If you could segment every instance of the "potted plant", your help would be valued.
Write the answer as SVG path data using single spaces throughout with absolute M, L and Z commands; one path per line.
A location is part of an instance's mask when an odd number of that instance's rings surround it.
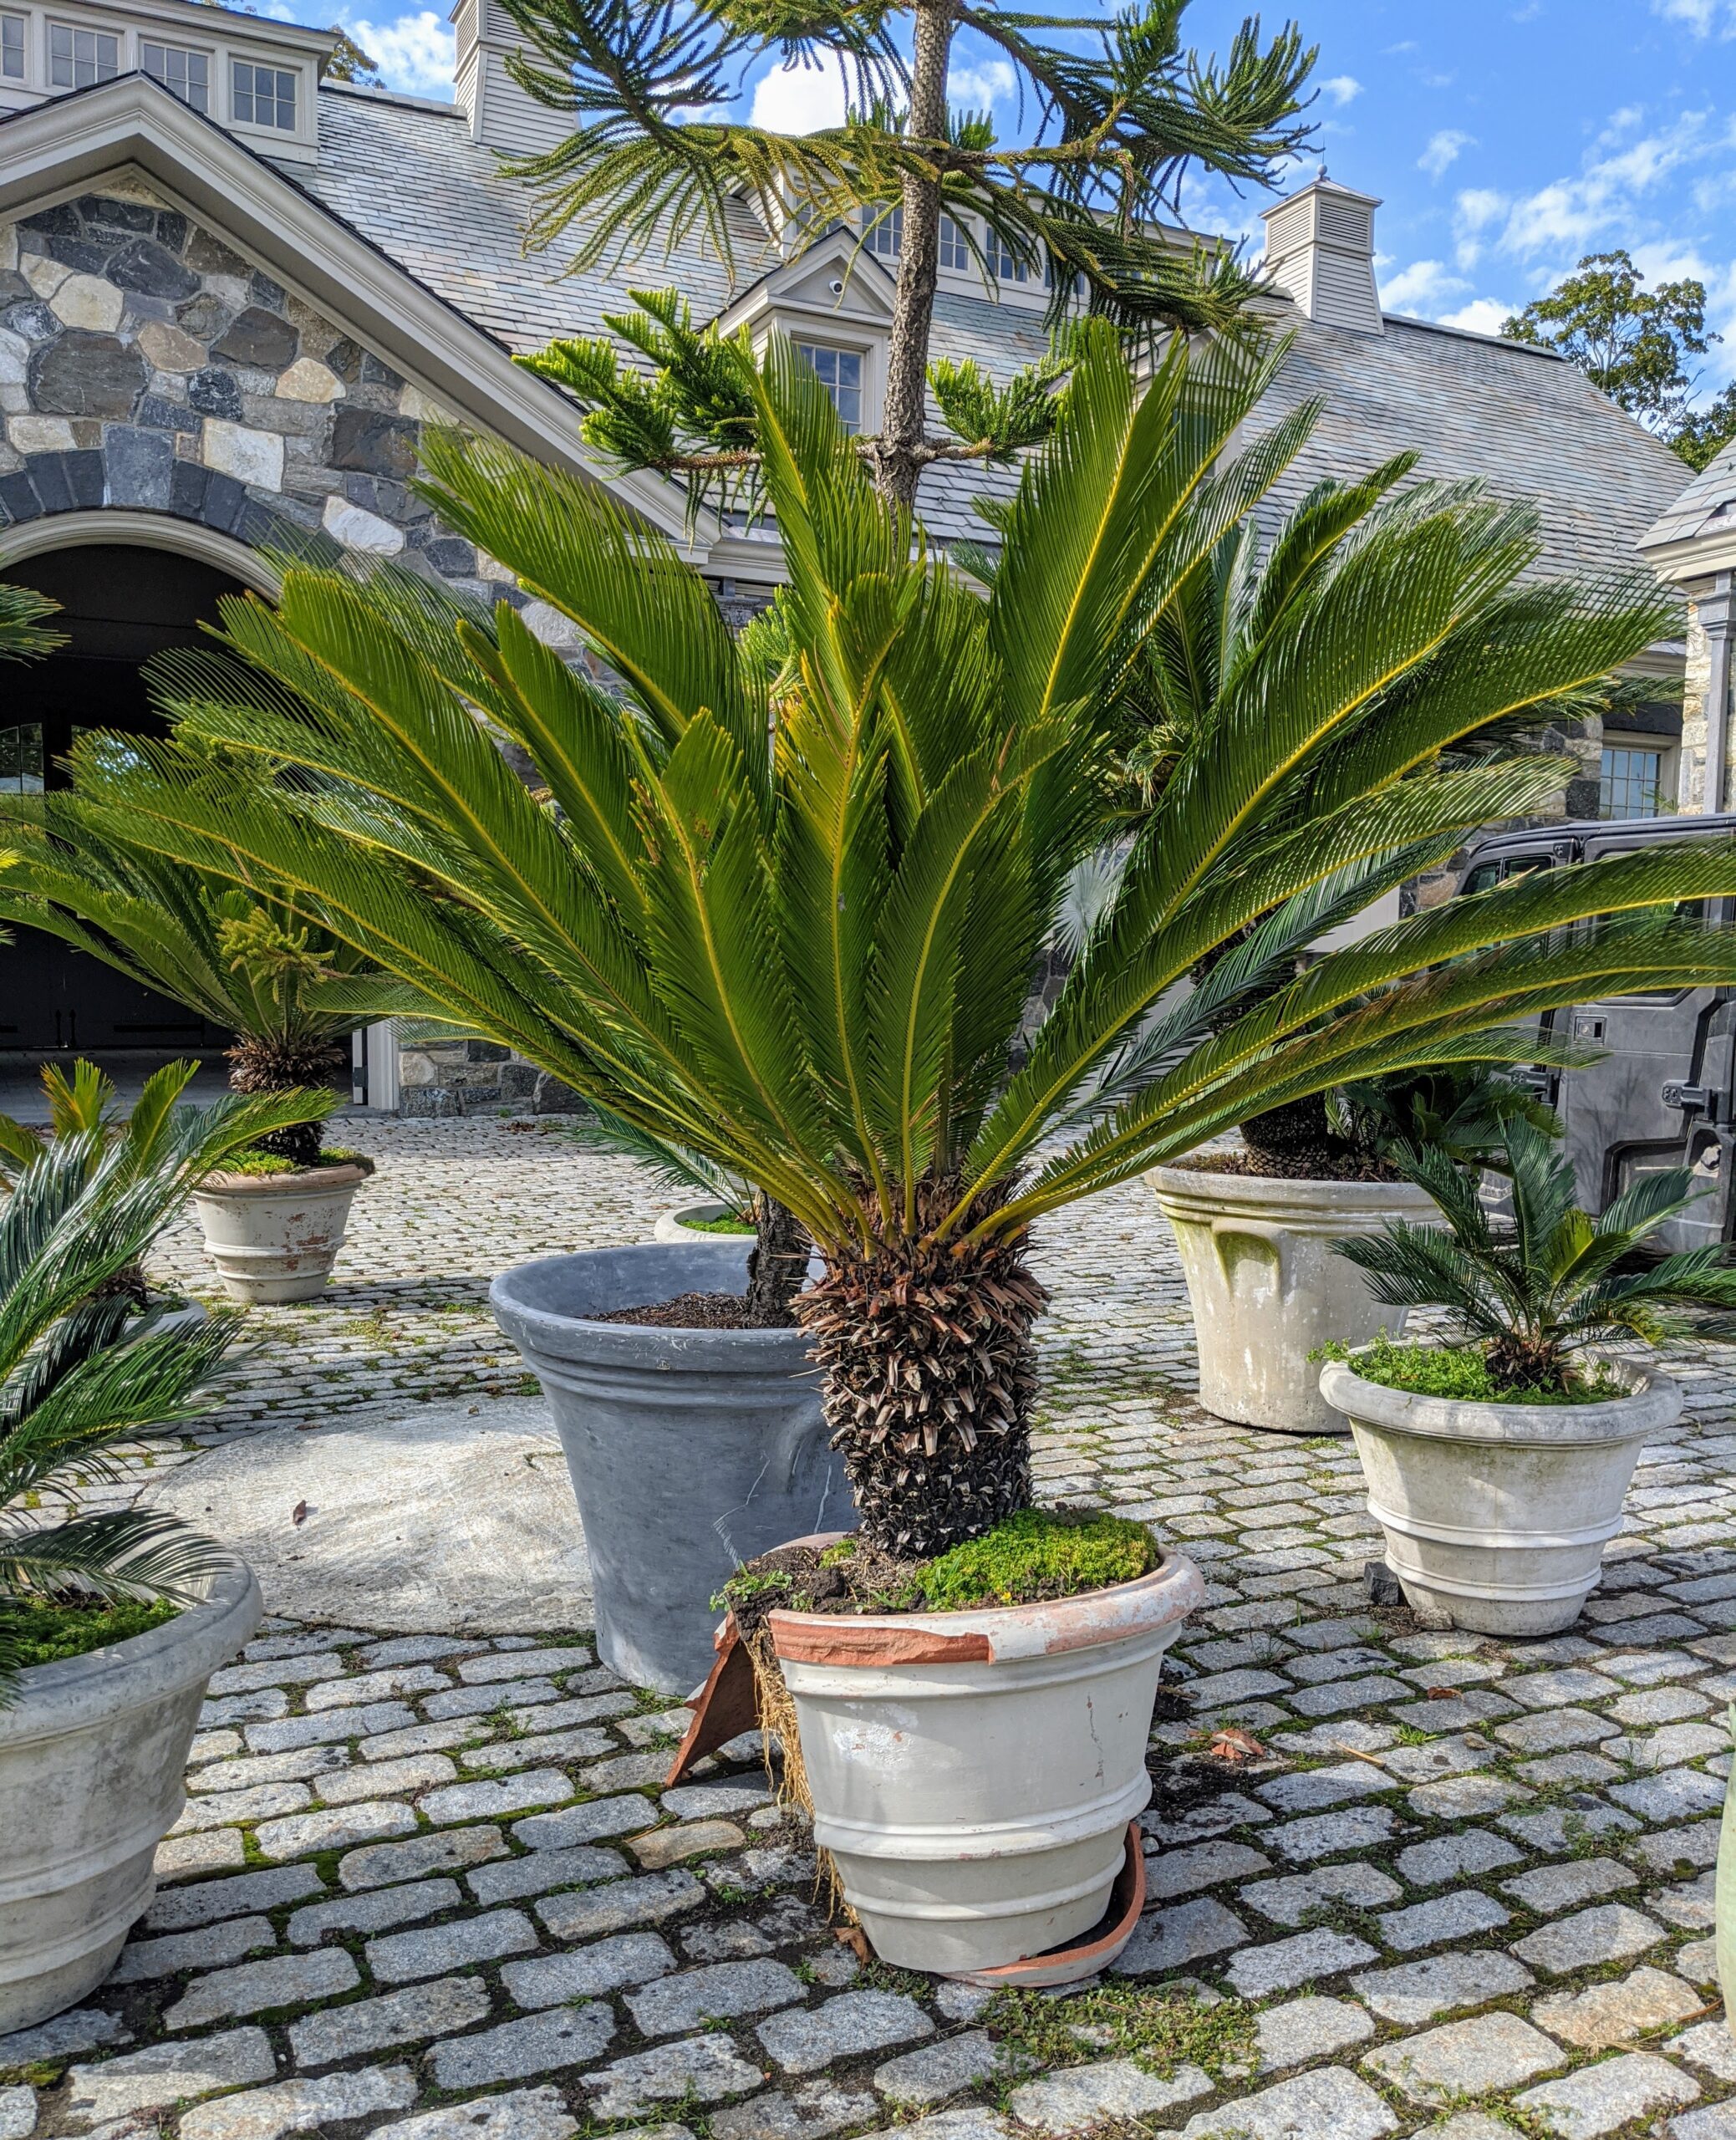
M 1321 1396 L 1316 1356 L 1329 1340 L 1358 1345 L 1403 1328 L 1406 1310 L 1379 1301 L 1335 1251 L 1341 1241 L 1370 1236 L 1394 1218 L 1426 1225 L 1435 1214 L 1427 1191 L 1405 1178 L 1388 1154 L 1405 1137 L 1429 1140 L 1467 1162 L 1495 1164 L 1500 1124 L 1515 1113 L 1548 1117 L 1534 1096 L 1487 1063 L 1402 1071 L 1252 1117 L 1240 1125 L 1240 1149 L 1194 1155 L 1146 1176 L 1173 1230 L 1192 1305 L 1199 1352 L 1201 1404 L 1217 1416 L 1260 1427 L 1311 1436 L 1348 1432 L 1344 1419 Z
M 127 1278 L 196 1182 L 240 1148 L 311 1116 L 312 1094 L 226 1099 L 205 1110 L 173 1105 L 195 1067 L 182 1062 L 150 1078 L 124 1132 L 74 1131 L 43 1145 L 18 1170 L 0 1217 L 0 2035 L 30 2025 L 78 2000 L 102 1980 L 153 1892 L 155 1849 L 182 1808 L 185 1760 L 209 1674 L 247 1640 L 262 1614 L 258 1586 L 245 1565 L 161 1511 L 120 1507 L 77 1510 L 80 1481 L 112 1478 L 115 1445 L 154 1431 L 171 1431 L 206 1409 L 237 1332 L 229 1318 L 187 1319 L 138 1304 Z M 43 1501 L 74 1503 L 72 1514 L 44 1515 Z
M 603 1625 L 689 1550 L 693 1575 L 747 1552 L 753 1501 L 733 1463 L 711 1478 L 727 1365 L 758 1340 L 807 1345 L 860 1517 L 837 1597 L 769 1623 L 815 1788 L 816 1829 L 878 1944 L 906 1960 L 994 1968 L 1092 1929 L 1124 1858 L 1162 1650 L 1198 1592 L 1193 1570 L 1166 1549 L 1132 1574 L 1032 1511 L 1033 1325 L 1046 1297 L 1028 1259 L 1042 1216 L 1294 1098 L 1408 1064 L 1497 1057 L 1509 1006 L 1586 1000 L 1609 974 L 1736 973 L 1736 943 L 1657 904 L 1736 884 L 1727 843 L 1545 873 L 1416 916 L 1296 974 L 1295 958 L 1335 915 L 1554 788 L 1557 766 L 1501 760 L 1443 771 L 1434 754 L 1500 709 L 1546 703 L 1649 641 L 1656 599 L 1515 584 L 1532 552 L 1510 507 L 1434 494 L 1328 574 L 1247 666 L 1166 785 L 1116 891 L 1015 1073 L 1029 981 L 1073 866 L 1105 836 L 1101 721 L 1133 639 L 1169 613 L 1218 541 L 1306 438 L 1307 412 L 1215 474 L 1256 410 L 1271 359 L 1240 346 L 1173 347 L 1142 390 L 1108 329 L 1087 324 L 1051 444 L 1026 463 L 987 587 L 963 580 L 873 490 L 822 386 L 784 344 L 747 369 L 791 580 L 773 614 L 732 640 L 705 585 L 669 546 L 603 494 L 484 440 L 436 435 L 423 489 L 441 516 L 569 618 L 620 681 L 608 696 L 552 656 L 507 604 L 435 648 L 390 578 L 291 571 L 277 607 L 232 601 L 224 627 L 260 680 L 182 696 L 178 736 L 104 772 L 104 805 L 201 868 L 293 883 L 306 917 L 449 1006 L 487 1004 L 491 1029 L 613 1113 L 736 1171 L 801 1225 L 826 1260 L 819 1285 L 785 1265 L 792 1328 L 754 1330 L 746 1302 L 669 1299 L 718 1282 L 719 1249 L 637 1247 L 545 1261 L 496 1281 L 496 1311 L 562 1405 Z M 522 746 L 546 777 L 546 804 L 505 768 L 472 707 Z M 933 1588 L 924 1568 L 977 1545 L 990 1553 L 975 1587 Z M 1573 915 L 1638 908 L 1638 919 L 1536 948 Z M 343 706 L 299 702 L 298 677 L 345 685 Z M 1175 987 L 1217 945 L 1227 954 L 1184 1002 Z M 948 1806 L 936 1777 L 981 1779 Z M 856 1690 L 797 1685 L 808 1665 Z
M 1515 1118 L 1503 1129 L 1513 1220 L 1499 1228 L 1482 1200 L 1476 1176 L 1439 1151 L 1416 1148 L 1394 1154 L 1408 1178 L 1430 1194 L 1446 1223 L 1443 1231 L 1392 1221 L 1377 1236 L 1344 1242 L 1338 1251 L 1387 1306 L 1443 1308 L 1455 1334 L 1449 1343 L 1398 1346 L 1386 1339 L 1328 1362 L 1320 1375 L 1323 1395 L 1349 1419 L 1392 1569 L 1413 1607 L 1430 1620 L 1505 1638 L 1548 1634 L 1572 1624 L 1599 1577 L 1603 1545 L 1620 1528 L 1624 1496 L 1643 1442 L 1677 1420 L 1683 1403 L 1677 1384 L 1655 1368 L 1595 1349 L 1601 1340 L 1658 1340 L 1696 1327 L 1709 1336 L 1736 1332 L 1736 1271 L 1718 1248 L 1637 1261 L 1641 1244 L 1698 1192 L 1690 1169 L 1662 1169 L 1639 1179 L 1595 1220 L 1576 1206 L 1573 1166 L 1531 1123 Z
M 366 978 L 362 964 L 349 949 L 291 916 L 275 897 L 237 888 L 153 853 L 129 839 L 124 824 L 89 808 L 75 782 L 71 791 L 0 797 L 0 918 L 51 933 L 237 1036 L 227 1054 L 237 1093 L 265 1094 L 326 1087 L 347 1074 L 348 1037 L 358 1022 L 355 991 Z M 341 1246 L 351 1200 L 374 1164 L 359 1152 L 325 1144 L 323 1117 L 270 1133 L 204 1182 L 194 1199 L 211 1259 L 229 1297 L 251 1304 L 305 1301 L 323 1290 Z

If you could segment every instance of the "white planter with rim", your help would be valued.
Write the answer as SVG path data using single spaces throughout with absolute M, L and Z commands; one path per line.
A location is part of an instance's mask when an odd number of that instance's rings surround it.
M 1365 1344 L 1379 1332 L 1402 1329 L 1405 1312 L 1376 1302 L 1357 1267 L 1332 1252 L 1337 1241 L 1377 1234 L 1390 1219 L 1422 1225 L 1439 1215 L 1433 1198 L 1411 1184 L 1283 1180 L 1184 1166 L 1154 1167 L 1145 1175 L 1174 1232 L 1189 1288 L 1198 1343 L 1201 1404 L 1217 1416 L 1238 1423 L 1309 1436 L 1346 1433 L 1344 1418 L 1322 1399 L 1317 1366 L 1308 1357 L 1327 1342 Z
M 1453 1401 L 1387 1388 L 1362 1378 L 1347 1363 L 1329 1362 L 1320 1377 L 1323 1396 L 1348 1417 L 1369 1490 L 1367 1506 L 1385 1533 L 1387 1564 L 1421 1617 L 1499 1637 L 1545 1636 L 1571 1626 L 1600 1577 L 1603 1546 L 1621 1526 L 1624 1497 L 1644 1442 L 1681 1416 L 1681 1389 L 1664 1373 L 1613 1359 L 1602 1362 L 1630 1390 L 1622 1399 L 1582 1404 L 1525 1404 Z
M 184 1806 L 186 1760 L 210 1674 L 247 1642 L 263 1613 L 259 1587 L 249 1567 L 233 1560 L 211 1580 L 203 1598 L 158 1628 L 79 1658 L 25 1670 L 15 1704 L 0 1710 L 0 2036 L 42 2020 L 81 1999 L 105 1978 L 131 1927 L 149 1906 L 155 1891 L 154 1854 Z
M 751 1232 L 720 1231 L 693 1224 L 694 1220 L 710 1220 L 730 1216 L 729 1208 L 720 1200 L 705 1200 L 679 1207 L 676 1210 L 659 1215 L 654 1228 L 654 1239 L 658 1242 L 691 1245 L 737 1242 L 753 1238 Z
M 1145 1759 L 1163 1658 L 1204 1592 L 1199 1570 L 1182 1555 L 1167 1551 L 1158 1568 L 1134 1581 L 1077 1597 L 1002 1608 L 857 1618 L 774 1611 L 767 1624 L 797 1714 L 818 1843 L 832 1854 L 844 1890 L 878 1957 L 888 1964 L 955 1975 L 995 1969 L 1069 1944 L 1102 1920 L 1127 1848 L 1128 1831 L 1152 1796 Z M 1079 1970 L 1093 1972 L 1113 1955 L 1097 1951 Z
M 309 1299 L 323 1291 L 343 1242 L 351 1201 L 369 1170 L 352 1162 L 262 1177 L 221 1171 L 207 1177 L 192 1197 L 205 1233 L 205 1246 L 230 1297 L 249 1304 L 277 1304 Z

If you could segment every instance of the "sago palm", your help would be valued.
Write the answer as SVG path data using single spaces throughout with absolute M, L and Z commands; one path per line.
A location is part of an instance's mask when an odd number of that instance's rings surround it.
M 1562 769 L 1532 760 L 1440 770 L 1439 754 L 1484 723 L 1573 690 L 1647 645 L 1664 618 L 1653 592 L 1521 581 L 1538 548 L 1528 514 L 1459 499 L 1418 513 L 1352 557 L 1264 641 L 1142 826 L 1118 888 L 1016 1074 L 1011 1067 L 1033 969 L 1072 867 L 1105 837 L 1106 708 L 1168 604 L 1297 452 L 1317 411 L 1304 409 L 1229 458 L 1283 351 L 1173 349 L 1141 392 L 1102 331 L 1089 336 L 1052 441 L 1025 468 L 990 587 L 966 583 L 873 492 L 822 389 L 779 344 L 756 376 L 770 494 L 791 575 L 776 624 L 732 640 L 700 575 L 604 493 L 481 441 L 437 439 L 425 490 L 444 518 L 568 617 L 619 682 L 613 695 L 558 660 L 510 608 L 451 620 L 396 581 L 292 571 L 278 605 L 231 601 L 220 666 L 175 670 L 181 744 L 81 752 L 89 808 L 204 869 L 277 882 L 299 911 L 440 1005 L 452 1023 L 513 1047 L 625 1121 L 732 1169 L 794 1212 L 824 1253 L 827 1276 L 801 1300 L 867 1534 L 893 1551 L 926 1555 L 989 1527 L 1028 1499 L 1033 1322 L 1045 1297 L 1026 1261 L 1033 1222 L 1283 1101 L 1408 1063 L 1525 1057 L 1535 1012 L 1631 986 L 1695 986 L 1736 976 L 1736 945 L 1664 905 L 1736 889 L 1736 851 L 1680 846 L 1540 874 L 1406 920 L 1295 975 L 1295 955 L 1328 924 L 1449 854 L 1471 827 L 1542 806 Z M 542 800 L 512 773 L 477 712 L 536 762 Z M 1199 987 L 1180 985 L 1227 945 Z
M 305 1093 L 222 1100 L 204 1109 L 175 1105 L 196 1066 L 183 1062 L 150 1078 L 124 1129 L 101 1120 L 59 1135 L 18 1162 L 0 1217 L 0 1706 L 14 1693 L 20 1610 L 49 1599 L 181 1598 L 216 1561 L 217 1550 L 162 1512 L 120 1507 L 44 1516 L 43 1500 L 77 1501 L 79 1480 L 115 1476 L 115 1445 L 146 1433 L 173 1429 L 203 1411 L 237 1332 L 234 1321 L 213 1317 L 194 1328 L 140 1309 L 120 1280 L 141 1258 L 200 1180 L 241 1149 L 307 1118 L 317 1098 Z
M 1438 1149 L 1413 1148 L 1397 1154 L 1402 1171 L 1434 1197 L 1447 1222 L 1444 1229 L 1391 1221 L 1378 1236 L 1341 1243 L 1336 1251 L 1362 1270 L 1375 1298 L 1389 1306 L 1443 1307 L 1466 1341 L 1479 1346 L 1494 1379 L 1505 1388 L 1565 1391 L 1576 1353 L 1591 1343 L 1629 1337 L 1651 1343 L 1694 1331 L 1713 1338 L 1736 1335 L 1736 1270 L 1722 1245 L 1678 1253 L 1635 1268 L 1636 1253 L 1650 1236 L 1706 1190 L 1689 1168 L 1664 1169 L 1640 1177 L 1595 1220 L 1577 1206 L 1573 1164 L 1535 1124 L 1516 1117 L 1504 1124 L 1502 1166 L 1510 1182 L 1511 1222 L 1498 1223 L 1479 1195 L 1477 1177 Z
M 353 975 L 363 963 L 351 949 L 298 919 L 272 897 L 179 864 L 128 838 L 124 823 L 93 817 L 75 792 L 0 797 L 0 920 L 38 929 L 99 960 L 237 1037 L 227 1052 L 232 1086 L 239 1093 L 271 1093 L 332 1085 L 345 1073 L 348 1037 L 359 1022 L 353 1011 L 325 1007 L 320 991 L 333 978 Z M 262 1149 L 298 1167 L 318 1164 L 323 1123 L 311 1119 L 270 1134 Z

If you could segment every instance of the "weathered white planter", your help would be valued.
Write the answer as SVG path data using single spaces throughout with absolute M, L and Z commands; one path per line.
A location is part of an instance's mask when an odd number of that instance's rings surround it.
M 1503 1637 L 1543 1636 L 1571 1626 L 1599 1577 L 1603 1546 L 1620 1528 L 1625 1494 L 1646 1439 L 1677 1419 L 1683 1406 L 1678 1385 L 1661 1373 L 1608 1359 L 1603 1363 L 1631 1386 L 1631 1394 L 1609 1402 L 1568 1405 L 1473 1403 L 1428 1397 L 1373 1384 L 1342 1362 L 1328 1363 L 1320 1378 L 1324 1397 L 1349 1418 L 1369 1491 L 1367 1506 L 1385 1532 L 1387 1563 L 1419 1614 L 1472 1631 Z
M 80 2000 L 106 1976 L 131 1927 L 152 1900 L 155 1848 L 183 1808 L 185 1763 L 208 1679 L 252 1634 L 263 1612 L 257 1582 L 245 1564 L 234 1561 L 211 1580 L 204 1599 L 158 1629 L 74 1659 L 26 1670 L 17 1703 L 0 1712 L 0 2036 L 43 2020 Z
M 1163 1657 L 1204 1591 L 1198 1569 L 1182 1555 L 1167 1552 L 1160 1567 L 1136 1581 L 1077 1597 L 1014 1608 L 856 1618 L 776 1611 L 768 1623 L 797 1716 L 818 1844 L 831 1852 L 844 1890 L 878 1955 L 889 1964 L 951 1974 L 971 1974 L 1067 1945 L 1100 1922 L 1123 1859 L 1128 1829 L 1152 1796 L 1145 1757 Z M 1113 1957 L 1098 1951 L 1079 1964 L 1088 1974 Z
M 1374 1302 L 1357 1267 L 1332 1252 L 1337 1241 L 1375 1234 L 1391 1219 L 1421 1225 L 1438 1215 L 1433 1200 L 1413 1185 L 1280 1180 L 1182 1167 L 1157 1167 L 1145 1175 L 1174 1232 L 1189 1288 L 1198 1342 L 1201 1404 L 1221 1419 L 1309 1436 L 1347 1432 L 1344 1419 L 1321 1397 L 1318 1368 L 1307 1356 L 1328 1342 L 1364 1344 L 1379 1332 L 1402 1329 L 1405 1312 Z
M 679 1208 L 675 1211 L 659 1215 L 654 1227 L 654 1239 L 659 1242 L 691 1245 L 737 1242 L 751 1238 L 751 1235 L 715 1231 L 692 1225 L 693 1220 L 715 1220 L 728 1215 L 727 1206 L 717 1200 L 701 1200 Z
M 324 1289 L 343 1241 L 351 1201 L 369 1170 L 353 1163 L 264 1177 L 219 1172 L 206 1178 L 192 1198 L 204 1229 L 206 1250 L 230 1297 L 251 1304 L 276 1304 L 313 1298 Z

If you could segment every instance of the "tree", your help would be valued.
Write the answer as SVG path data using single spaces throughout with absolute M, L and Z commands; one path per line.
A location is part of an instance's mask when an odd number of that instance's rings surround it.
M 1736 384 L 1726 386 L 1718 396 L 1703 410 L 1686 410 L 1670 441 L 1673 449 L 1695 470 L 1705 468 L 1736 436 Z
M 1736 890 L 1731 843 L 1668 846 L 1529 876 L 1414 916 L 1294 975 L 1295 954 L 1337 919 L 1452 852 L 1472 827 L 1536 808 L 1560 767 L 1528 758 L 1442 769 L 1442 750 L 1496 717 L 1568 694 L 1651 643 L 1667 614 L 1656 586 L 1536 582 L 1534 515 L 1453 497 L 1345 553 L 1260 650 L 1163 790 L 1107 912 L 1015 1072 L 1028 981 L 1072 869 L 1104 835 L 1103 704 L 1179 588 L 1295 459 L 1319 411 L 1305 407 L 1227 458 L 1285 352 L 1175 342 L 1139 393 L 1109 328 L 1091 330 L 1055 436 L 1026 462 L 987 590 L 919 545 L 911 515 L 877 496 L 820 382 L 777 340 L 753 390 L 791 583 L 775 618 L 732 638 L 698 573 L 605 491 L 482 439 L 436 434 L 422 492 L 443 517 L 567 616 L 621 681 L 616 697 L 559 661 L 510 607 L 457 609 L 441 629 L 392 576 L 291 570 L 275 609 L 250 596 L 224 604 L 225 652 L 202 689 L 183 665 L 174 738 L 73 754 L 92 812 L 215 873 L 277 881 L 298 910 L 439 1005 L 446 1021 L 512 1045 L 618 1117 L 753 1181 L 795 1213 L 825 1255 L 826 1278 L 799 1301 L 868 1539 L 923 1555 L 986 1530 L 1029 1499 L 1033 1322 L 1045 1297 L 1026 1261 L 1031 1227 L 1046 1213 L 1189 1151 L 1254 1112 L 1404 1065 L 1526 1059 L 1536 1011 L 1621 990 L 1736 980 L 1736 940 L 1667 905 Z M 547 788 L 540 802 L 502 762 L 476 708 L 531 755 Z M 1226 944 L 1203 985 L 1177 1000 L 1176 984 Z
M 884 496 L 909 505 L 923 467 L 953 449 L 925 434 L 924 396 L 943 211 L 950 213 L 979 261 L 999 274 L 1052 274 L 1051 318 L 1058 324 L 1079 303 L 1136 330 L 1234 329 L 1255 285 L 1229 248 L 1178 245 L 1157 226 L 1179 218 L 1179 187 L 1189 171 L 1261 185 L 1311 143 L 1300 94 L 1315 55 L 1291 25 L 1263 46 L 1257 18 L 1243 23 L 1221 64 L 1184 48 L 1180 29 L 1188 0 L 1143 0 L 1106 20 L 1095 8 L 1051 16 L 1002 13 L 982 0 L 821 0 L 799 9 L 775 0 L 722 0 L 694 9 L 662 0 L 502 0 L 530 48 L 507 64 L 532 97 L 575 116 L 575 130 L 554 150 L 510 166 L 541 191 L 530 240 L 541 247 L 577 230 L 568 273 L 634 260 L 699 229 L 725 262 L 736 258 L 730 211 L 744 194 L 769 232 L 793 233 L 799 246 L 842 221 L 898 219 L 899 268 L 880 435 L 866 451 Z M 853 89 L 845 124 L 806 135 L 782 135 L 715 115 L 766 55 L 845 69 Z M 987 41 L 1012 69 L 1032 122 L 1028 146 L 998 143 L 989 117 L 949 107 L 948 70 L 960 31 Z M 581 390 L 598 387 L 613 369 L 608 344 L 557 344 L 548 366 Z
M 1705 327 L 1706 287 L 1696 278 L 1685 278 L 1648 289 L 1627 252 L 1622 250 L 1581 257 L 1576 269 L 1550 293 L 1504 323 L 1501 334 L 1508 339 L 1558 349 L 1621 408 L 1672 441 L 1683 422 L 1692 380 L 1683 364 L 1686 356 L 1703 354 L 1719 337 Z

